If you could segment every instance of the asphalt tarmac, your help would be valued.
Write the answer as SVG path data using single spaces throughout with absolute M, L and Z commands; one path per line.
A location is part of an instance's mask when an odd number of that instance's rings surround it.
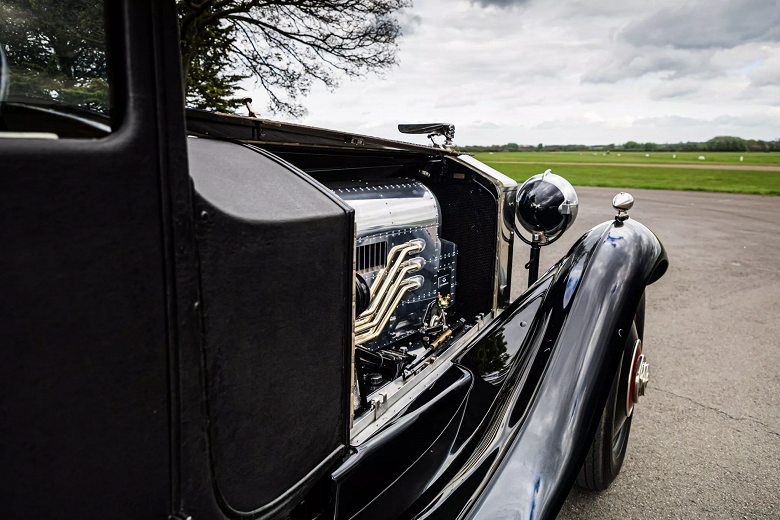
M 653 230 L 667 249 L 671 265 L 665 277 L 648 288 L 644 348 L 652 369 L 649 389 L 635 411 L 626 458 L 620 475 L 606 492 L 589 493 L 573 488 L 560 514 L 560 519 L 780 519 L 780 197 L 717 193 L 627 189 L 636 199 L 630 215 Z M 614 216 L 610 201 L 620 188 L 577 187 L 579 210 L 577 221 L 562 239 L 542 251 L 541 273 L 563 255 L 579 236 L 593 226 Z M 513 294 L 524 290 L 527 279 L 525 246 L 520 245 L 513 268 Z

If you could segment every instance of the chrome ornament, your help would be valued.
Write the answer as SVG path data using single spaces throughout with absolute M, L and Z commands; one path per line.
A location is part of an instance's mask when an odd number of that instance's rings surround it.
M 629 218 L 628 211 L 633 207 L 634 199 L 628 192 L 619 192 L 613 199 L 612 203 L 613 207 L 618 213 L 615 219 L 622 221 Z

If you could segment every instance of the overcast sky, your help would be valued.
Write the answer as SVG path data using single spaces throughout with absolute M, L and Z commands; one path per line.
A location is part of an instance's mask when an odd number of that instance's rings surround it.
M 317 86 L 304 101 L 309 113 L 300 123 L 398 139 L 397 123 L 446 122 L 456 124 L 456 144 L 599 144 L 622 143 L 628 140 L 662 142 L 703 141 L 721 134 L 768 140 L 780 138 L 780 0 L 612 1 L 414 0 L 414 7 L 400 15 L 405 36 L 400 40 L 399 65 L 378 78 L 375 74 L 359 80 L 344 80 L 333 93 Z M 259 92 L 252 93 L 257 109 L 263 106 L 266 98 Z M 404 140 L 425 142 L 425 137 L 402 136 Z

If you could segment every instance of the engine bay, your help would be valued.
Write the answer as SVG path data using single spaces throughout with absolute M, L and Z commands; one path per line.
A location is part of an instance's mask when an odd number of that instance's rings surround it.
M 445 364 L 447 359 L 480 330 L 482 324 L 508 304 L 513 234 L 505 215 L 516 183 L 466 156 L 455 157 L 437 152 L 364 151 L 263 144 L 264 148 L 309 175 L 354 211 L 354 306 L 350 417 L 352 443 L 359 444 L 379 428 L 408 397 L 425 387 L 424 381 Z
M 193 112 L 188 119 L 188 128 L 201 135 L 237 139 L 260 153 L 270 153 L 286 167 L 292 167 L 354 211 L 352 271 L 352 338 L 349 359 L 349 419 L 351 443 L 358 445 L 380 428 L 402 405 L 426 387 L 426 381 L 441 369 L 452 356 L 509 303 L 513 236 L 512 203 L 517 182 L 468 156 L 441 149 L 291 125 Z M 322 263 L 322 270 L 336 268 Z

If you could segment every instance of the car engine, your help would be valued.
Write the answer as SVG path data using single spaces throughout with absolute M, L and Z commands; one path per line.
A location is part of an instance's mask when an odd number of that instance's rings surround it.
M 423 184 L 410 178 L 327 183 L 329 188 L 355 210 L 356 234 L 355 268 L 356 272 L 356 298 L 355 334 L 357 378 L 362 397 L 379 388 L 386 382 L 402 375 L 403 371 L 428 356 L 451 333 L 447 310 L 454 306 L 456 295 L 456 270 L 457 248 L 455 244 L 441 238 L 441 212 L 436 196 Z

